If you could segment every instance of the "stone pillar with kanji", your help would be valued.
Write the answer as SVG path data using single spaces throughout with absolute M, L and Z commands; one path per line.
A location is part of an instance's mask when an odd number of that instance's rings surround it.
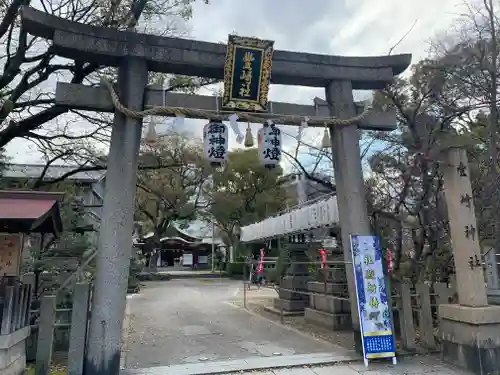
M 440 326 L 440 331 L 442 335 L 442 347 L 444 359 L 476 373 L 491 373 L 500 367 L 500 306 L 488 306 L 483 266 L 479 242 L 479 236 L 474 208 L 468 160 L 466 150 L 461 148 L 452 148 L 446 151 L 443 166 L 444 189 L 448 213 L 451 242 L 453 252 L 456 274 L 458 297 L 458 304 L 444 304 L 439 306 Z

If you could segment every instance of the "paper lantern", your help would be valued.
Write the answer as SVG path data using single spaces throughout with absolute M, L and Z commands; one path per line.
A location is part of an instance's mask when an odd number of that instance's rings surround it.
M 204 154 L 208 161 L 214 166 L 218 166 L 227 160 L 228 154 L 228 131 L 227 126 L 220 121 L 212 121 L 204 126 L 203 132 L 204 148 Z
M 273 168 L 280 164 L 281 158 L 281 137 L 282 139 L 281 130 L 272 121 L 268 120 L 258 132 L 258 142 L 259 158 L 261 162 L 264 166 L 268 168 Z

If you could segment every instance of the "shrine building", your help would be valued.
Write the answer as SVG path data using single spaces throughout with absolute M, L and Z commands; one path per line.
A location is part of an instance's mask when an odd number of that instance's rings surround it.
M 161 238 L 160 241 L 161 246 L 158 249 L 153 242 L 153 232 L 149 233 L 134 240 L 134 247 L 138 249 L 142 249 L 149 252 L 153 249 L 160 252 L 157 264 L 158 267 L 182 267 L 205 268 L 210 266 L 209 259 L 212 252 L 212 238 L 202 238 L 193 236 L 175 227 L 169 227 L 168 231 L 169 235 Z M 220 249 L 221 245 L 217 243 L 216 250 Z

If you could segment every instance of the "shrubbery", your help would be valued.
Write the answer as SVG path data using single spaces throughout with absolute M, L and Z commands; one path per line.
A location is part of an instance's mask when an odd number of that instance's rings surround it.
M 142 281 L 166 281 L 171 280 L 171 276 L 170 275 L 165 273 L 142 272 L 136 275 L 137 280 Z
M 241 261 L 230 263 L 229 262 L 228 268 L 228 272 L 230 276 L 233 276 L 244 275 L 246 266 L 242 259 Z

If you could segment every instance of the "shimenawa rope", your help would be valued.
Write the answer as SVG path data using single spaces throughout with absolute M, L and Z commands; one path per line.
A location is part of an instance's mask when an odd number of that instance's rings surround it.
M 304 116 L 287 115 L 283 115 L 268 113 L 257 113 L 218 111 L 214 111 L 186 108 L 163 106 L 154 106 L 141 111 L 136 111 L 126 108 L 121 102 L 111 82 L 106 79 L 102 79 L 101 84 L 108 89 L 114 107 L 125 116 L 136 119 L 140 119 L 149 116 L 182 116 L 190 118 L 206 118 L 210 120 L 217 120 L 226 121 L 230 114 L 236 113 L 239 121 L 254 123 L 262 123 L 270 119 L 277 123 L 300 126 L 304 120 Z M 362 113 L 354 117 L 347 119 L 330 118 L 312 117 L 307 120 L 308 126 L 322 126 L 335 125 L 339 126 L 346 125 L 357 124 L 365 118 L 372 110 L 372 106 L 366 105 Z

